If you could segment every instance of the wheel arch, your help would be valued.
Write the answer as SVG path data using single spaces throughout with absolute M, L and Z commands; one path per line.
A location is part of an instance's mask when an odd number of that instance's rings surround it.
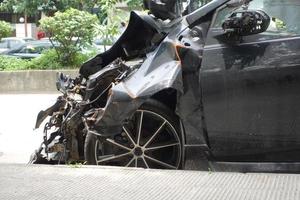
M 152 99 L 154 99 L 162 103 L 166 106 L 171 110 L 175 112 L 176 115 L 177 96 L 178 91 L 176 89 L 172 88 L 167 88 L 162 90 L 158 92 L 157 92 L 150 97 Z
M 186 133 L 181 118 L 176 111 L 177 107 L 178 93 L 180 93 L 181 92 L 173 88 L 166 88 L 162 90 L 157 92 L 150 97 L 150 99 L 152 99 L 156 100 L 160 102 L 166 106 L 172 111 L 173 111 L 176 116 L 178 117 L 180 130 L 182 132 L 180 132 L 182 143 L 182 164 L 184 165 L 186 157 L 186 152 L 185 148 L 186 142 Z

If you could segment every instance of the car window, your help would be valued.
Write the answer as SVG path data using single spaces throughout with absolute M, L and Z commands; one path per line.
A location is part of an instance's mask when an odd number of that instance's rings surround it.
M 233 11 L 237 9 L 238 8 L 230 7 L 224 7 L 222 8 L 218 11 L 213 24 L 212 27 L 215 28 L 221 28 L 222 26 L 222 24 L 227 17 L 229 17 L 229 16 Z
M 187 6 L 189 6 L 190 12 L 197 10 L 197 9 L 211 1 L 212 0 L 186 0 L 184 3 L 184 7 Z
M 18 52 L 21 53 L 28 53 L 28 47 L 24 47 Z
M 191 13 L 196 10 L 208 3 L 212 1 L 213 0 L 182 0 L 182 7 L 184 12 L 182 13 L 186 14 Z
M 22 43 L 21 41 L 17 40 L 9 40 L 9 47 L 11 48 L 15 48 L 19 47 Z
M 27 46 L 23 48 L 18 52 L 20 53 L 24 53 L 37 54 L 41 54 L 42 52 L 43 51 L 47 49 L 49 49 L 49 47 L 39 46 L 36 47 L 32 46 Z
M 300 0 L 254 0 L 249 3 L 248 10 L 262 10 L 266 12 L 271 18 L 271 22 L 267 32 L 269 34 L 271 33 L 281 35 L 300 35 L 300 11 L 299 13 L 300 7 Z M 235 10 L 241 10 L 241 7 L 233 8 L 225 7 L 219 11 L 216 15 L 213 25 L 214 28 L 221 28 L 223 22 L 226 18 L 228 16 Z
M 8 48 L 7 41 L 0 41 L 0 48 Z

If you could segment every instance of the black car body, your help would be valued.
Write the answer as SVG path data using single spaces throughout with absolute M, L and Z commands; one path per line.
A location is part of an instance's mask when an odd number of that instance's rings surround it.
M 77 129 L 66 133 L 78 138 L 77 130 L 82 136 L 80 140 L 70 143 L 69 146 L 77 146 L 84 141 L 84 156 L 89 164 L 102 164 L 151 168 L 184 169 L 202 169 L 238 171 L 300 172 L 299 151 L 300 136 L 297 132 L 300 118 L 299 104 L 300 96 L 298 92 L 300 85 L 300 23 L 297 9 L 300 4 L 295 0 L 215 0 L 183 17 L 178 17 L 175 4 L 151 0 L 148 6 L 152 14 L 165 18 L 173 19 L 169 24 L 159 23 L 157 19 L 132 13 L 127 29 L 109 50 L 84 63 L 80 70 L 80 80 L 84 79 L 84 89 L 77 92 L 83 96 L 83 102 L 75 104 L 75 113 L 67 116 L 63 121 L 70 121 L 66 130 Z M 82 125 L 84 121 L 84 133 L 81 134 Z M 163 4 L 171 6 L 165 9 Z
M 107 51 L 84 64 L 81 70 L 81 75 L 73 79 L 61 73 L 58 74 L 56 86 L 62 94 L 54 105 L 38 114 L 35 129 L 44 126 L 43 134 L 44 133 L 43 141 L 40 146 L 33 154 L 29 162 L 32 163 L 67 163 L 75 161 L 84 163 L 85 158 L 84 153 L 87 133 L 90 133 L 90 120 L 94 115 L 93 111 L 98 110 L 105 106 L 107 100 L 107 96 L 113 85 L 119 83 L 139 68 L 144 60 L 146 55 L 154 51 L 166 35 L 175 27 L 180 23 L 181 19 L 175 19 L 169 22 L 164 22 L 149 15 L 139 15 L 133 12 L 131 12 L 130 21 L 126 30 L 114 45 Z M 113 141 L 108 138 L 103 138 L 104 143 L 109 143 Z M 108 151 L 113 151 L 109 156 L 115 155 L 114 148 L 109 148 Z M 136 34 L 143 36 L 137 38 Z M 47 116 L 50 116 L 46 123 Z M 177 159 L 180 164 L 181 160 Z M 89 117 L 90 113 L 93 116 Z M 45 124 L 41 124 L 45 121 Z
M 120 83 L 112 87 L 106 103 L 96 120 L 93 133 L 100 136 L 110 136 L 120 132 L 125 119 L 137 110 L 145 102 L 150 98 L 155 99 L 165 104 L 179 116 L 181 127 L 181 135 L 183 142 L 183 159 L 186 164 L 193 162 L 195 168 L 207 167 L 205 160 L 210 161 L 210 168 L 217 170 L 236 170 L 253 171 L 257 170 L 264 171 L 299 171 L 299 161 L 300 137 L 298 133 L 300 116 L 300 92 L 300 24 L 295 15 L 300 12 L 294 10 L 300 6 L 298 1 L 291 0 L 285 1 L 255 0 L 251 1 L 221 0 L 215 0 L 183 18 L 181 23 L 172 31 L 168 35 L 156 50 L 150 54 L 138 70 Z M 271 23 L 267 30 L 261 33 L 238 36 L 218 37 L 224 35 L 224 28 L 221 23 L 233 12 L 246 9 L 251 10 L 262 10 L 271 17 Z M 108 54 L 113 57 L 123 57 L 117 53 L 107 52 L 98 56 L 93 60 L 93 64 L 87 63 L 81 69 L 81 74 L 87 77 L 87 71 L 95 69 L 94 63 L 106 59 Z

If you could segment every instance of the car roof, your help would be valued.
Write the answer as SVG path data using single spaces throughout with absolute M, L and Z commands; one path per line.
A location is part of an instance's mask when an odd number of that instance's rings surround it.
M 47 45 L 51 45 L 53 44 L 49 41 L 29 41 L 25 43 L 24 42 L 23 46 L 31 46 L 29 45 L 34 46 L 42 46 Z

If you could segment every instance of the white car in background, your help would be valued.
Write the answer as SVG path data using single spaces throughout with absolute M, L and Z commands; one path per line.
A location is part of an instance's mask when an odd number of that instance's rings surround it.
M 117 37 L 116 37 L 109 39 L 112 41 L 108 42 L 105 42 L 103 39 L 99 38 L 95 38 L 93 42 L 93 46 L 95 46 L 97 48 L 98 52 L 102 53 L 102 52 L 106 51 L 111 48 L 111 47 L 117 40 L 119 36 Z
M 0 42 L 0 54 L 9 50 L 18 48 L 19 47 L 26 43 L 26 42 L 35 41 L 35 39 L 28 37 L 23 38 L 15 37 L 9 37 L 5 38 L 2 38 Z

